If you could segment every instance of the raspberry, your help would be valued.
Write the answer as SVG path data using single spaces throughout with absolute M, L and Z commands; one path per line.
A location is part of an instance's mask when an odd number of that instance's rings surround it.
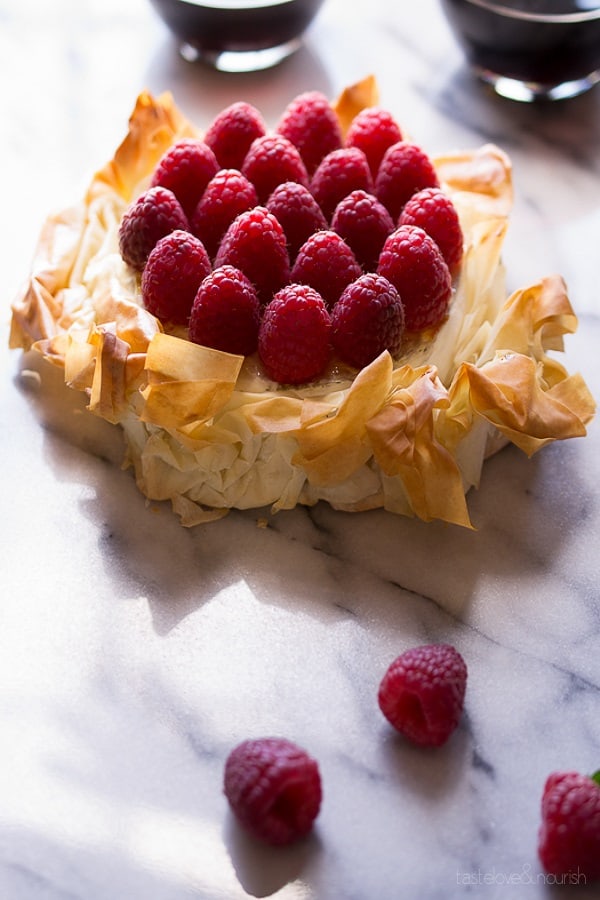
M 309 174 L 313 173 L 325 155 L 342 146 L 342 136 L 338 119 L 325 95 L 317 91 L 310 91 L 299 95 L 287 106 L 275 130 L 292 142 L 298 149 Z
M 286 845 L 308 835 L 320 810 L 322 795 L 321 780 L 317 762 L 303 749 L 287 739 L 272 737 L 244 741 L 233 749 L 227 758 L 224 771 L 224 792 L 232 811 L 242 826 L 252 835 L 269 844 Z
M 277 185 L 289 181 L 294 181 L 308 186 L 308 176 L 304 164 L 296 147 L 282 135 L 271 134 L 254 140 L 246 156 L 241 171 L 254 185 L 258 194 L 259 202 L 264 204 Z
M 189 322 L 189 337 L 191 341 L 225 352 L 242 355 L 249 355 L 257 349 L 258 333 L 260 317 L 260 304 L 254 287 L 244 274 L 239 270 L 227 265 L 214 270 L 202 282 L 194 299 Z
M 371 175 L 367 160 L 363 152 L 356 148 L 343 148 L 331 152 L 323 159 L 317 168 L 311 180 L 310 187 L 311 192 L 321 207 L 326 218 L 330 221 L 336 206 L 343 198 L 353 191 L 361 189 L 372 193 L 373 187 Z
M 381 162 L 375 183 L 375 194 L 386 207 L 396 223 L 404 205 L 414 193 L 428 187 L 440 187 L 437 174 L 430 158 L 419 146 L 405 141 L 401 141 L 388 148 Z
M 128 208 L 123 216 L 119 229 L 119 245 L 121 256 L 126 263 L 138 271 L 142 272 L 149 254 L 159 240 L 172 231 L 188 229 L 188 220 L 179 202 L 171 190 L 161 187 L 155 187 L 147 190 Z
M 538 840 L 538 851 L 541 862 L 547 873 L 556 876 L 567 876 L 575 873 L 589 881 L 600 879 L 600 773 L 596 773 L 593 778 L 574 772 L 554 772 L 547 778 L 543 791 L 541 809 L 542 820 Z
M 161 186 L 171 190 L 179 200 L 188 218 L 192 213 L 207 184 L 220 168 L 213 151 L 203 141 L 187 138 L 174 143 L 160 159 L 153 173 L 151 183 L 152 187 Z
M 462 657 L 455 648 L 447 644 L 420 646 L 407 650 L 393 661 L 387 670 L 379 686 L 378 698 L 380 709 L 393 727 L 414 743 L 423 746 L 437 747 L 446 742 L 457 726 L 463 709 L 467 678 L 467 667 Z
M 230 168 L 241 169 L 245 157 L 252 142 L 266 133 L 266 125 L 259 111 L 249 103 L 240 101 L 232 104 L 221 111 L 209 126 L 204 136 L 204 141 L 213 151 L 221 168 Z
M 277 186 L 267 201 L 266 206 L 276 217 L 282 226 L 286 236 L 290 258 L 295 259 L 299 249 L 313 232 L 327 228 L 327 223 L 321 209 L 308 189 L 304 186 L 295 182 L 286 182 Z
M 331 228 L 343 238 L 353 251 L 357 260 L 364 270 L 371 271 L 376 269 L 380 252 L 386 239 L 394 229 L 394 223 L 387 210 L 374 195 L 361 190 L 352 192 L 337 205 L 331 221 Z
M 190 229 L 203 243 L 210 257 L 214 258 L 221 240 L 228 227 L 239 214 L 257 205 L 258 199 L 254 186 L 236 169 L 221 169 L 209 182 L 190 220 Z
M 380 256 L 377 272 L 385 277 L 396 287 L 404 304 L 406 330 L 413 332 L 421 331 L 439 325 L 446 315 L 452 292 L 452 284 L 449 270 L 435 241 L 422 229 L 417 226 L 404 225 L 397 228 L 386 240 Z
M 222 240 L 214 261 L 215 268 L 227 264 L 241 269 L 254 285 L 263 304 L 270 301 L 274 293 L 289 281 L 289 272 L 290 266 L 285 235 L 279 222 L 266 208 L 258 206 L 241 214 L 231 223 Z
M 451 274 L 456 272 L 459 268 L 463 252 L 463 235 L 457 211 L 450 197 L 439 188 L 426 188 L 413 195 L 404 207 L 398 221 L 399 225 L 410 224 L 423 228 L 437 243 L 450 270 Z
M 402 133 L 398 124 L 390 112 L 378 107 L 369 107 L 360 111 L 351 122 L 347 132 L 345 144 L 349 147 L 356 147 L 362 150 L 367 158 L 373 179 L 375 179 L 382 159 L 387 149 L 394 144 L 402 141 Z
M 338 234 L 329 229 L 312 234 L 299 250 L 290 275 L 290 281 L 309 285 L 319 292 L 327 306 L 331 309 L 339 298 L 344 288 L 361 275 L 362 271 L 351 249 Z
M 290 284 L 280 290 L 264 310 L 259 332 L 258 354 L 270 378 L 284 384 L 299 384 L 311 381 L 323 373 L 329 361 L 331 349 L 330 344 L 330 317 L 324 302 L 319 293 L 308 285 Z
M 160 239 L 149 256 L 141 278 L 142 299 L 146 308 L 161 321 L 185 325 L 188 321 L 193 301 L 200 284 L 211 271 L 211 264 L 203 244 L 189 232 L 177 230 Z
M 332 324 L 331 338 L 333 347 L 342 361 L 356 368 L 361 368 L 367 365 L 387 349 L 393 357 L 400 351 L 404 328 L 404 309 L 399 295 L 395 288 L 384 277 L 369 273 L 361 276 L 344 290 L 331 314 Z

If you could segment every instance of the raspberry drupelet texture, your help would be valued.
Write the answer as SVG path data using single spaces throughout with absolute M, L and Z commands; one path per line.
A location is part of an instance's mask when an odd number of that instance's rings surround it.
M 264 207 L 258 206 L 240 214 L 231 224 L 222 239 L 214 261 L 215 268 L 224 265 L 231 265 L 242 270 L 254 285 L 262 304 L 269 302 L 274 294 L 289 281 L 290 267 L 286 238 L 279 221 Z
M 538 838 L 538 851 L 541 862 L 546 872 L 557 877 L 576 873 L 587 881 L 600 880 L 600 771 L 591 777 L 575 772 L 553 772 L 547 779 L 543 790 L 541 809 L 542 820 Z
M 233 354 L 248 355 L 256 351 L 257 347 L 261 307 L 255 288 L 244 274 L 234 267 L 226 265 L 212 271 L 200 284 L 192 306 L 189 324 L 189 339 L 195 343 Z
M 363 151 L 368 161 L 373 179 L 375 179 L 382 159 L 388 148 L 403 139 L 401 128 L 391 113 L 381 107 L 369 107 L 360 111 L 351 122 L 346 135 L 345 145 L 349 147 L 356 147 Z
M 175 143 L 163 154 L 152 175 L 151 186 L 162 186 L 172 191 L 178 199 L 188 218 L 192 213 L 207 184 L 220 168 L 213 151 L 207 144 L 197 139 L 185 138 Z
M 361 275 L 362 270 L 350 248 L 338 234 L 330 230 L 326 230 L 313 233 L 299 250 L 290 275 L 290 281 L 309 285 L 319 292 L 329 309 L 336 303 L 345 287 Z
M 433 238 L 439 247 L 451 273 L 455 274 L 458 270 L 462 259 L 464 239 L 457 211 L 450 197 L 438 188 L 426 188 L 413 195 L 406 203 L 398 220 L 398 225 L 406 224 L 419 226 Z
M 251 144 L 256 139 L 266 134 L 267 129 L 266 124 L 260 112 L 252 105 L 243 101 L 238 101 L 224 108 L 215 118 L 209 126 L 204 136 L 204 141 L 213 151 L 221 168 L 227 169 L 231 168 L 240 169 Z
M 391 725 L 413 743 L 423 746 L 438 747 L 445 743 L 457 727 L 462 714 L 467 681 L 467 667 L 460 653 L 449 644 L 432 644 L 412 648 L 404 652 L 391 663 L 380 683 L 378 697 L 380 709 Z
M 397 289 L 404 305 L 406 330 L 418 333 L 438 326 L 446 316 L 452 292 L 452 282 L 450 272 L 436 243 L 425 231 L 417 226 L 404 225 L 397 228 L 386 240 L 381 252 L 377 271 L 391 282 Z
M 187 230 L 189 226 L 188 220 L 174 192 L 159 186 L 146 190 L 125 211 L 119 227 L 119 248 L 123 260 L 137 271 L 141 272 L 152 249 L 161 238 L 175 230 Z
M 308 187 L 308 174 L 298 151 L 294 145 L 284 136 L 276 134 L 269 134 L 255 140 L 248 151 L 241 170 L 247 179 L 252 182 L 255 187 L 260 203 L 264 205 L 277 185 L 292 180 Z
M 211 264 L 203 244 L 188 231 L 177 230 L 160 239 L 150 253 L 141 278 L 142 299 L 146 308 L 161 321 L 181 325 L 187 325 L 194 299 L 200 283 L 211 272 Z
M 331 325 L 329 312 L 320 294 L 309 285 L 289 284 L 278 292 L 264 310 L 259 330 L 258 350 L 260 358 L 269 377 L 282 384 L 302 384 L 318 378 L 325 371 L 331 355 L 330 332 Z
M 369 273 L 363 275 L 346 287 L 331 313 L 332 325 L 331 337 L 333 349 L 342 361 L 353 367 L 360 368 L 367 366 L 386 349 L 394 357 L 400 350 L 404 329 L 404 309 L 398 292 L 384 277 Z
M 287 845 L 308 835 L 320 810 L 322 795 L 321 779 L 318 764 L 306 751 L 290 741 L 282 738 L 272 737 L 244 741 L 232 750 L 225 763 L 224 776 L 224 792 L 233 813 L 242 826 L 253 836 L 270 845 Z
M 203 243 L 210 257 L 214 259 L 224 233 L 237 216 L 257 205 L 258 200 L 255 188 L 237 169 L 221 169 L 209 182 L 190 219 L 190 229 Z
M 309 190 L 305 186 L 295 182 L 286 182 L 277 186 L 267 201 L 266 206 L 275 216 L 282 226 L 286 236 L 290 258 L 294 260 L 300 248 L 313 233 L 327 228 L 327 223 L 321 209 Z
M 353 251 L 357 260 L 365 271 L 374 271 L 377 267 L 379 256 L 386 238 L 394 231 L 394 223 L 387 210 L 374 195 L 358 189 L 351 193 L 339 202 L 332 217 L 331 228 L 343 238 Z
M 291 141 L 298 149 L 309 174 L 311 176 L 325 155 L 342 147 L 342 135 L 338 119 L 325 95 L 317 91 L 310 91 L 299 95 L 293 99 L 284 112 L 275 130 Z
M 439 180 L 432 161 L 429 157 L 418 145 L 405 141 L 401 141 L 388 148 L 381 162 L 375 183 L 375 194 L 388 210 L 393 219 L 396 223 L 404 205 L 414 193 L 428 187 L 439 187 Z
M 345 196 L 356 190 L 363 190 L 370 193 L 373 191 L 373 184 L 368 162 L 363 152 L 357 148 L 344 148 L 330 152 L 320 163 L 310 181 L 310 188 L 311 192 L 319 204 L 329 223 L 337 205 Z

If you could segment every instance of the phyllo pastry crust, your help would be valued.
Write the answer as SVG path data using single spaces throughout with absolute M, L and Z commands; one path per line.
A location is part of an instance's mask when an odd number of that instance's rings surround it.
M 189 342 L 184 328 L 167 328 L 143 307 L 138 276 L 121 258 L 117 233 L 127 206 L 146 188 L 162 154 L 178 139 L 200 135 L 167 94 L 155 98 L 144 92 L 137 100 L 125 139 L 107 165 L 96 173 L 82 202 L 48 219 L 42 231 L 28 282 L 13 306 L 10 346 L 35 351 L 64 370 L 65 384 L 89 396 L 89 411 L 121 426 L 139 489 L 152 501 L 170 500 L 183 525 L 192 526 L 224 515 L 230 509 L 271 507 L 275 511 L 324 500 L 337 509 L 353 511 L 382 507 L 394 513 L 471 526 L 465 494 L 479 483 L 484 460 L 509 441 L 530 455 L 549 442 L 584 435 L 595 404 L 580 374 L 569 374 L 554 355 L 578 325 L 561 276 L 552 275 L 507 296 L 502 251 L 512 200 L 511 163 L 503 151 L 490 145 L 432 159 L 441 185 L 455 203 L 464 235 L 464 254 L 448 314 L 440 328 L 409 343 L 397 359 L 385 351 L 359 372 L 333 365 L 316 383 L 288 388 L 268 380 L 256 358 L 237 356 Z M 347 89 L 333 105 L 344 133 L 358 112 L 377 103 L 377 86 L 373 78 Z

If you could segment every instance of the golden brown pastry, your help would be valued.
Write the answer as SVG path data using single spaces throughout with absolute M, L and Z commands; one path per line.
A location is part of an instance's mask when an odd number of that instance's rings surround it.
M 385 352 L 357 374 L 340 371 L 304 388 L 286 389 L 266 380 L 256 362 L 189 343 L 183 329 L 170 334 L 141 304 L 138 276 L 123 263 L 118 248 L 118 225 L 129 203 L 144 189 L 161 154 L 178 138 L 198 134 L 167 94 L 156 98 L 142 93 L 131 116 L 128 133 L 111 161 L 95 175 L 80 204 L 48 219 L 40 238 L 28 285 L 14 303 L 10 346 L 33 349 L 64 370 L 65 384 L 88 395 L 90 411 L 122 427 L 139 489 L 151 500 L 170 500 L 182 523 L 189 526 L 222 516 L 230 509 L 270 507 L 275 511 L 324 500 L 337 509 L 355 511 L 381 507 L 396 513 L 470 526 L 465 493 L 479 482 L 484 459 L 510 441 L 529 455 L 550 441 L 584 435 L 595 404 L 581 376 L 569 374 L 550 352 L 563 349 L 563 336 L 576 330 L 577 322 L 561 277 L 552 275 L 507 297 L 501 253 L 512 201 L 511 165 L 504 152 L 491 145 L 434 159 L 439 179 L 457 207 L 465 239 L 465 253 L 449 315 L 439 330 L 395 360 Z M 346 90 L 334 106 L 344 131 L 359 110 L 377 102 L 377 85 L 372 77 Z

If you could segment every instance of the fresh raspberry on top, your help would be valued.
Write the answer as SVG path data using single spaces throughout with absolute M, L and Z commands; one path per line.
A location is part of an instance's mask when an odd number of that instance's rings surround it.
M 187 218 L 181 205 L 172 191 L 162 187 L 155 187 L 149 189 L 139 196 L 128 208 L 124 214 L 119 229 L 119 247 L 122 258 L 128 265 L 141 272 L 145 265 L 149 254 L 159 240 L 170 232 L 178 229 L 185 230 L 189 227 Z
M 361 190 L 371 193 L 373 189 L 373 184 L 368 162 L 363 152 L 357 148 L 343 148 L 330 152 L 319 164 L 310 182 L 310 188 L 311 192 L 319 204 L 326 218 L 329 222 L 338 203 L 352 191 Z
M 282 384 L 300 384 L 312 381 L 322 375 L 326 368 L 331 355 L 330 334 L 330 315 L 320 294 L 308 285 L 288 284 L 278 292 L 264 310 L 259 332 L 259 356 L 269 377 Z
M 450 197 L 438 188 L 426 188 L 414 194 L 407 202 L 398 220 L 398 225 L 410 224 L 423 228 L 437 243 L 452 275 L 459 269 L 462 258 L 464 239 L 457 211 Z
M 403 207 L 414 193 L 428 187 L 439 187 L 439 180 L 431 159 L 418 145 L 405 141 L 401 141 L 388 148 L 381 162 L 375 183 L 375 194 L 387 208 L 396 223 Z
M 298 251 L 302 245 L 314 232 L 327 228 L 327 223 L 320 207 L 309 190 L 305 186 L 295 182 L 286 182 L 277 186 L 267 201 L 266 206 L 276 217 L 282 226 L 286 236 L 291 260 L 295 259 Z
M 256 351 L 261 310 L 260 304 L 255 288 L 244 274 L 238 269 L 226 265 L 214 270 L 200 284 L 192 306 L 189 324 L 189 339 L 195 343 L 233 354 L 248 355 Z
M 244 741 L 233 749 L 227 758 L 224 771 L 224 792 L 233 813 L 242 826 L 253 836 L 271 845 L 287 845 L 307 835 L 311 830 L 320 809 L 322 797 L 321 779 L 318 764 L 306 751 L 290 741 L 282 738 L 271 737 Z
M 200 283 L 211 272 L 211 264 L 203 244 L 189 232 L 177 230 L 160 239 L 150 253 L 141 278 L 142 299 L 146 308 L 161 321 L 181 325 L 187 324 L 194 299 Z
M 380 683 L 378 697 L 380 709 L 393 727 L 414 743 L 423 746 L 438 747 L 445 743 L 457 727 L 462 714 L 467 681 L 467 667 L 460 653 L 449 644 L 433 644 L 415 647 L 404 652 L 391 663 Z
M 386 240 L 381 252 L 377 271 L 391 282 L 399 292 L 405 308 L 405 324 L 407 331 L 417 332 L 438 326 L 446 316 L 452 292 L 452 282 L 450 272 L 436 243 L 425 231 L 417 226 L 404 225 L 397 228 Z
M 242 168 L 242 172 L 254 185 L 258 194 L 259 202 L 264 204 L 277 185 L 289 181 L 295 181 L 304 185 L 308 186 L 308 177 L 306 169 L 297 149 L 288 139 L 281 135 L 275 134 L 269 134 L 255 140 L 252 144 L 245 158 Z
M 263 304 L 269 302 L 276 291 L 289 281 L 290 265 L 285 234 L 278 220 L 264 207 L 258 206 L 240 214 L 231 224 L 222 239 L 214 261 L 215 268 L 224 265 L 231 265 L 242 270 L 254 285 Z
M 328 153 L 342 146 L 342 135 L 338 119 L 326 96 L 319 91 L 308 91 L 293 99 L 284 112 L 275 130 L 291 141 L 298 149 L 309 174 L 312 175 L 320 162 Z
M 239 214 L 257 205 L 258 201 L 256 191 L 252 183 L 236 169 L 221 169 L 209 182 L 190 219 L 190 229 L 203 242 L 210 257 L 214 258 L 221 240 L 228 227 Z
M 386 208 L 374 195 L 362 190 L 352 192 L 340 201 L 334 212 L 330 227 L 343 238 L 353 251 L 358 261 L 365 271 L 374 271 L 377 267 L 379 255 L 386 239 L 394 229 L 394 223 Z
M 241 169 L 245 157 L 252 142 L 257 138 L 266 134 L 267 128 L 262 116 L 258 110 L 251 104 L 238 100 L 221 111 L 209 126 L 204 136 L 204 141 L 213 151 L 221 168 L 230 168 Z
M 554 772 L 547 778 L 543 791 L 541 809 L 542 819 L 538 840 L 538 851 L 540 860 L 547 874 L 559 877 L 577 874 L 583 880 L 590 881 L 600 879 L 600 771 L 591 777 L 574 772 Z
M 375 179 L 382 159 L 388 148 L 404 138 L 399 125 L 391 113 L 379 107 L 369 107 L 360 111 L 351 122 L 346 135 L 346 146 L 359 148 L 364 152 L 369 164 L 373 179 Z
M 290 276 L 291 281 L 309 285 L 319 292 L 330 310 L 339 298 L 344 288 L 362 274 L 362 270 L 350 248 L 338 234 L 329 229 L 312 234 L 298 252 Z
M 151 186 L 162 186 L 172 191 L 178 199 L 188 218 L 193 211 L 208 182 L 218 171 L 219 165 L 213 152 L 207 144 L 197 139 L 185 138 L 175 143 L 163 154 L 152 175 Z
M 346 287 L 332 311 L 332 346 L 342 361 L 353 367 L 360 368 L 366 366 L 387 349 L 393 357 L 400 351 L 404 329 L 404 309 L 398 292 L 384 277 L 371 273 L 363 275 Z

